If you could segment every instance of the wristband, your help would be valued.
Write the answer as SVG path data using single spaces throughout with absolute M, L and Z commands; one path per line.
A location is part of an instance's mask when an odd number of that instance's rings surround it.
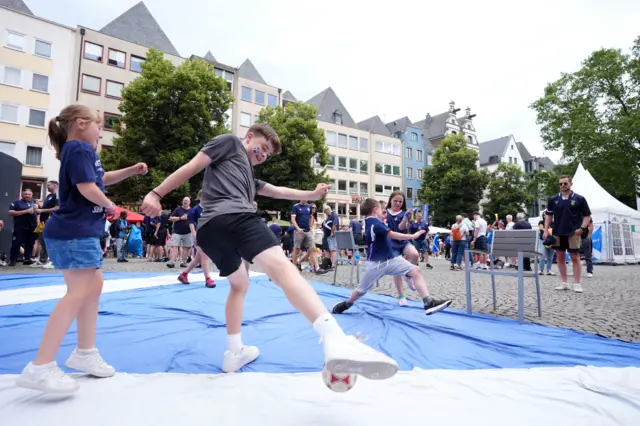
M 154 194 L 160 199 L 164 198 L 154 190 L 150 190 L 152 191 L 150 192 Z

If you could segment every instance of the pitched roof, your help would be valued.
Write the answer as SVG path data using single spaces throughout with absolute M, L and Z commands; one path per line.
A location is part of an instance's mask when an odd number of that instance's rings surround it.
M 498 162 L 500 158 L 502 158 L 508 144 L 513 137 L 514 136 L 511 135 L 484 142 L 479 144 L 479 158 L 481 166 L 485 165 L 492 164 L 490 161 L 491 157 L 498 156 Z
M 100 30 L 101 33 L 125 40 L 126 41 L 147 47 L 152 47 L 175 56 L 180 56 L 178 52 L 143 2 L 141 1 L 119 16 Z
M 524 162 L 531 161 L 533 158 L 525 146 L 522 142 L 517 142 L 516 144 L 521 157 Z
M 404 133 L 409 125 L 413 125 L 411 121 L 407 116 L 403 117 L 388 123 L 386 125 L 387 128 L 392 135 L 396 135 L 396 132 L 400 132 Z
M 238 69 L 238 76 L 249 80 L 263 84 L 267 84 L 255 67 L 251 61 L 247 58 Z
M 450 118 L 450 114 L 448 111 L 434 116 L 427 115 L 426 119 L 412 123 L 417 127 L 423 129 L 423 134 L 426 139 L 437 139 L 444 136 L 446 129 L 445 122 Z
M 538 156 L 537 161 L 539 168 L 542 168 L 546 170 L 551 170 L 555 168 L 555 164 L 550 158 L 545 156 L 546 157 L 539 157 Z
M 0 6 L 3 6 L 13 10 L 19 12 L 30 15 L 34 15 L 32 12 L 25 3 L 21 0 L 0 0 Z
M 298 101 L 297 100 L 292 93 L 288 90 L 286 90 L 283 95 L 283 100 L 294 102 Z
M 342 115 L 342 125 L 351 128 L 360 129 L 331 87 L 328 88 L 319 93 L 307 101 L 318 108 L 317 115 L 317 120 L 335 124 L 334 112 L 339 111 Z
M 383 122 L 380 117 L 377 115 L 365 120 L 358 123 L 358 127 L 362 130 L 367 131 L 371 133 L 386 136 L 392 136 L 389 130 Z
M 215 58 L 210 50 L 205 54 L 204 59 L 206 59 L 208 61 L 213 62 L 217 62 L 216 58 Z

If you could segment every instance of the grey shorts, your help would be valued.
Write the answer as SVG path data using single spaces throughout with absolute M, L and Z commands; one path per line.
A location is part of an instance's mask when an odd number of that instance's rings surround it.
M 312 231 L 305 232 L 302 234 L 296 231 L 294 234 L 294 249 L 305 249 L 309 250 L 315 247 L 315 243 L 314 234 Z
M 191 248 L 193 245 L 193 238 L 191 233 L 187 234 L 179 234 L 173 233 L 171 238 L 170 245 L 172 247 L 186 247 Z
M 376 282 L 378 280 L 384 276 L 405 276 L 418 266 L 411 263 L 401 256 L 398 256 L 394 258 L 386 261 L 376 262 L 366 261 L 363 274 L 357 287 L 357 291 L 362 294 L 363 294 L 370 290 Z

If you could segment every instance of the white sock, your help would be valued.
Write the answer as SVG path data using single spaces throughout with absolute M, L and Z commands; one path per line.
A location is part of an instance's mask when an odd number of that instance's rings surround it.
M 228 335 L 228 348 L 231 352 L 236 353 L 237 353 L 241 352 L 243 345 L 241 338 L 241 333 L 237 333 L 239 334 L 232 335 Z
M 97 350 L 96 348 L 86 349 L 81 349 L 77 348 L 76 351 L 79 355 L 88 355 L 98 351 Z
M 327 312 L 328 313 L 323 314 L 316 319 L 313 324 L 314 328 L 322 338 L 323 338 L 329 335 L 339 335 L 343 336 L 346 334 L 344 332 L 331 314 Z

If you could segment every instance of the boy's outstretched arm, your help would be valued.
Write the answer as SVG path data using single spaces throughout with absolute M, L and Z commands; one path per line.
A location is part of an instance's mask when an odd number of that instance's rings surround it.
M 414 240 L 426 232 L 423 230 L 421 230 L 415 233 L 411 234 L 409 234 L 401 233 L 393 231 L 389 231 L 388 234 L 389 237 L 394 240 Z
M 275 186 L 267 183 L 258 191 L 258 195 L 276 199 L 299 200 L 306 200 L 313 201 L 321 199 L 326 195 L 331 185 L 325 184 L 318 184 L 315 190 L 311 191 L 300 190 L 286 187 Z

